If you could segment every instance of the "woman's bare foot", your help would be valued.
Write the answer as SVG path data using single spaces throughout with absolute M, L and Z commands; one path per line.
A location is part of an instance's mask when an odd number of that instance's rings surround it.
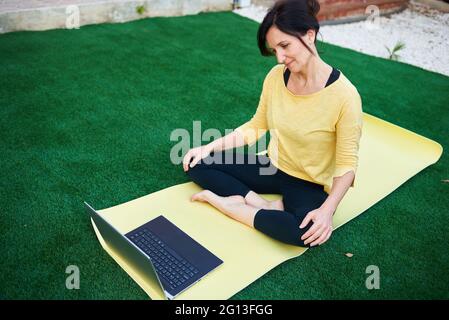
M 191 201 L 196 201 L 207 202 L 226 215 L 247 225 L 254 228 L 254 218 L 258 210 L 258 209 L 253 207 L 246 204 L 244 197 L 237 195 L 226 197 L 221 197 L 214 193 L 209 190 L 204 190 L 195 194 L 191 196 Z
M 204 202 L 208 202 L 207 199 L 211 196 L 212 192 L 208 190 L 204 190 L 202 191 L 192 195 L 191 197 L 191 201 L 197 201 Z
M 210 201 L 213 196 L 218 196 L 209 190 L 203 190 L 191 196 L 191 201 L 210 202 Z M 245 204 L 246 203 L 244 197 L 243 197 L 239 195 L 232 195 L 234 196 L 222 197 L 221 197 L 224 201 L 229 200 L 229 202 L 233 202 Z
M 203 190 L 191 196 L 191 201 L 210 202 L 211 198 L 218 196 L 209 190 Z M 268 201 L 263 205 L 259 207 L 260 209 L 277 210 L 283 211 L 284 209 L 283 203 L 281 199 L 273 201 Z M 239 195 L 234 195 L 232 196 L 224 197 L 220 197 L 223 201 L 235 203 L 239 203 L 246 204 L 245 198 Z
M 282 199 L 277 200 L 273 201 L 268 201 L 253 191 L 251 191 L 246 195 L 245 199 L 246 203 L 247 204 L 256 208 L 262 209 L 273 210 L 278 210 L 283 211 L 284 209 Z
M 268 202 L 268 209 L 274 210 L 278 210 L 283 211 L 284 209 L 283 203 L 281 199 L 277 200 Z

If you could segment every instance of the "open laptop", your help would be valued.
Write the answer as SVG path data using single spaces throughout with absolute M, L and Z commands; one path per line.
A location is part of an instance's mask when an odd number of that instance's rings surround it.
M 159 291 L 160 295 L 171 300 L 200 280 L 207 274 L 223 263 L 219 258 L 193 239 L 167 219 L 161 215 L 151 220 L 126 234 L 122 234 L 100 215 L 88 203 L 84 202 L 86 209 L 106 243 L 129 264 L 148 282 Z

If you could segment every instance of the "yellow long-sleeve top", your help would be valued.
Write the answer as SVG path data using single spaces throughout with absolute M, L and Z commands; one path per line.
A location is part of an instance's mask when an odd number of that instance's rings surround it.
M 350 171 L 357 172 L 359 143 L 361 137 L 363 124 L 363 115 L 361 99 L 357 90 L 351 82 L 340 72 L 340 76 L 335 82 L 315 93 L 306 95 L 294 95 L 284 84 L 283 75 L 285 68 L 281 63 L 273 67 L 264 79 L 262 91 L 257 109 L 252 119 L 235 129 L 242 133 L 249 146 L 255 142 L 269 130 L 271 138 L 268 147 L 268 155 L 273 165 L 277 168 L 292 176 L 323 185 L 325 191 L 329 194 L 332 187 L 334 177 L 339 177 Z M 355 178 L 350 186 L 354 188 Z

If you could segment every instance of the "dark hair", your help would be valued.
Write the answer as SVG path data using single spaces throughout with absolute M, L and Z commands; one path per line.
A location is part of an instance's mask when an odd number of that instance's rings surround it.
M 258 40 L 258 46 L 260 51 L 263 56 L 270 56 L 274 54 L 266 47 L 266 35 L 269 29 L 274 25 L 281 31 L 290 35 L 297 37 L 306 48 L 312 53 L 313 53 L 312 49 L 299 37 L 305 35 L 309 29 L 313 29 L 316 33 L 314 41 L 316 43 L 316 36 L 320 27 L 317 19 L 317 15 L 320 9 L 320 3 L 316 0 L 279 0 L 270 8 L 259 27 L 257 36 Z

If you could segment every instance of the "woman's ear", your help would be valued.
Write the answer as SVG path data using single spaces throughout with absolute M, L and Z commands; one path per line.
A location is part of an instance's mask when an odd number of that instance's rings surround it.
M 310 45 L 314 43 L 315 42 L 316 32 L 315 30 L 311 29 L 309 29 L 306 34 L 307 38 L 307 44 Z

